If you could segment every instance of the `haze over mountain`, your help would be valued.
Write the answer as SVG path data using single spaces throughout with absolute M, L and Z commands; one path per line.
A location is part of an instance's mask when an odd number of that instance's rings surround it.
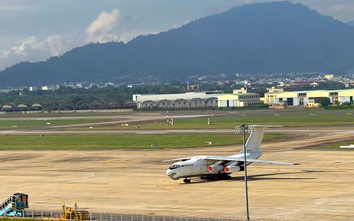
M 354 26 L 354 20 L 352 21 L 347 22 L 347 24 Z
M 144 77 L 151 76 L 162 81 L 168 81 L 174 79 L 184 79 L 191 75 L 197 75 L 222 73 L 229 74 L 240 73 L 246 75 L 250 73 L 293 72 L 352 72 L 354 68 L 354 27 L 334 19 L 328 16 L 324 16 L 300 4 L 294 4 L 287 2 L 275 2 L 271 3 L 260 3 L 233 8 L 228 11 L 196 20 L 176 29 L 154 35 L 140 36 L 127 43 L 117 43 L 91 44 L 76 48 L 59 57 L 53 57 L 44 62 L 34 63 L 23 62 L 6 69 L 0 73 L 0 87 L 39 85 L 55 83 L 90 81 L 136 82 Z

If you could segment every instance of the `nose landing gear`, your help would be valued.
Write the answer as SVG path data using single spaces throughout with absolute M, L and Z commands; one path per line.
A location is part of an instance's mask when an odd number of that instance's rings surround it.
M 185 183 L 191 183 L 191 179 L 190 178 L 186 178 L 182 181 Z

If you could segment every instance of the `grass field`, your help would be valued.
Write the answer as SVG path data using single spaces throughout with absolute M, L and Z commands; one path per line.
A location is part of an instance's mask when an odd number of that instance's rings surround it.
M 173 148 L 184 148 L 210 146 L 222 146 L 242 143 L 242 139 L 241 135 L 227 135 L 214 134 L 210 135 L 132 135 L 49 135 L 44 136 L 24 135 L 0 136 L 0 150 L 59 150 L 80 149 L 84 150 L 111 149 L 150 149 Z M 263 140 L 269 140 L 279 138 L 279 135 L 266 135 Z M 211 142 L 211 144 L 206 144 L 206 142 Z
M 244 123 L 251 124 L 274 124 L 292 126 L 329 126 L 354 125 L 354 110 L 333 110 L 311 109 L 302 109 L 298 110 L 284 111 L 271 110 L 239 111 L 207 111 L 199 112 L 193 111 L 197 114 L 202 114 L 206 117 L 182 119 L 178 118 L 182 111 L 170 111 L 168 117 L 169 120 L 173 119 L 174 125 L 167 125 L 167 116 L 163 116 L 160 120 L 141 123 L 131 123 L 128 127 L 117 124 L 112 124 L 108 126 L 95 126 L 95 130 L 122 129 L 126 130 L 139 128 L 148 130 L 153 129 L 199 129 L 204 128 L 227 129 L 233 128 Z M 56 126 L 103 122 L 109 122 L 118 117 L 124 118 L 125 115 L 133 115 L 134 113 L 129 114 L 107 113 L 94 113 L 74 113 L 70 114 L 16 114 L 0 115 L 0 129 L 6 129 L 16 127 L 37 127 Z M 87 125 L 82 127 L 77 127 L 77 129 L 88 129 Z M 103 116 L 107 118 L 98 118 Z M 26 120 L 20 119 L 26 117 Z M 73 117 L 79 117 L 75 120 Z M 210 123 L 208 126 L 208 117 Z
M 340 148 L 340 146 L 347 146 L 351 144 L 354 144 L 354 140 L 351 142 L 345 141 L 341 142 L 338 144 L 332 144 L 326 145 L 321 147 L 320 149 L 333 150 L 351 151 L 354 151 L 354 148 Z
M 194 113 L 206 115 L 205 117 L 184 119 L 176 117 L 185 113 L 181 111 L 177 112 L 169 111 L 169 121 L 175 117 L 173 126 L 166 123 L 167 119 L 164 117 L 156 121 L 149 121 L 142 123 L 135 123 L 123 124 L 114 123 L 103 126 L 78 126 L 74 128 L 70 127 L 61 130 L 124 130 L 166 130 L 173 129 L 177 130 L 192 129 L 231 129 L 244 123 L 251 124 L 285 125 L 288 126 L 343 126 L 354 125 L 354 111 L 342 110 L 331 111 L 318 109 L 302 109 L 304 110 L 284 111 L 269 110 L 241 111 L 231 111 L 219 112 L 207 111 Z M 82 149 L 89 150 L 94 149 L 143 148 L 147 149 L 156 148 L 178 148 L 212 146 L 218 146 L 239 144 L 243 141 L 240 135 L 228 134 L 209 134 L 205 135 L 191 134 L 164 135 L 75 135 L 47 135 L 43 136 L 35 135 L 0 135 L 0 150 L 45 150 L 68 149 Z M 134 116 L 134 113 L 124 114 L 82 114 L 75 113 L 71 114 L 13 114 L 0 116 L 0 130 L 12 129 L 10 130 L 23 129 L 31 130 L 39 129 L 43 130 L 52 126 L 74 125 L 101 122 L 111 122 L 119 118 L 123 120 L 125 115 L 130 115 Z M 280 138 L 280 135 L 266 135 L 265 140 Z M 332 145 L 325 148 L 338 148 L 338 145 Z M 350 144 L 347 142 L 340 145 Z M 211 145 L 204 143 L 211 142 Z
M 91 123 L 104 122 L 107 120 L 99 119 L 66 119 L 46 120 L 41 119 L 39 120 L 14 120 L 0 121 L 0 129 L 17 128 L 36 128 L 41 127 L 56 126 L 71 125 L 80 124 Z
M 223 116 L 216 116 L 212 114 L 210 117 L 204 117 L 187 119 L 174 118 L 173 114 L 169 113 L 169 120 L 173 119 L 174 125 L 168 125 L 166 117 L 158 121 L 141 123 L 133 123 L 126 126 L 118 125 L 114 125 L 95 127 L 96 130 L 132 130 L 138 128 L 144 130 L 169 129 L 233 129 L 234 127 L 245 123 L 250 125 L 253 124 L 266 124 L 290 126 L 333 126 L 354 125 L 354 111 L 346 111 L 338 110 L 334 111 L 316 110 L 311 110 L 307 109 L 303 111 L 287 111 L 283 112 L 279 111 L 239 111 Z M 86 127 L 79 127 L 75 129 L 89 129 Z M 208 125 L 208 118 L 210 123 Z

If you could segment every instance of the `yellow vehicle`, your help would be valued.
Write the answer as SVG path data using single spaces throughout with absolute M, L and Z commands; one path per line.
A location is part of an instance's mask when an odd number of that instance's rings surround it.
M 78 211 L 77 208 L 77 204 L 75 201 L 74 205 L 74 209 L 73 211 L 71 207 L 66 207 L 64 202 L 62 205 L 63 212 L 62 219 L 79 220 L 89 220 L 90 218 L 89 212 L 87 211 L 82 210 Z

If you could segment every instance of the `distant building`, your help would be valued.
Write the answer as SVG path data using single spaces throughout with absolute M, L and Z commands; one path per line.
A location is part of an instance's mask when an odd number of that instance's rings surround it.
M 279 88 L 274 87 L 270 88 L 267 88 L 267 91 L 270 92 L 282 92 L 285 90 L 283 88 Z
M 203 92 L 192 92 L 176 94 L 133 94 L 133 101 L 136 102 L 138 109 L 155 109 L 153 108 L 162 109 L 182 109 L 195 108 L 216 107 L 218 106 L 218 97 L 224 92 L 220 91 L 207 91 Z
M 228 107 L 242 107 L 253 106 L 263 104 L 263 101 L 260 100 L 259 94 L 253 93 L 247 93 L 247 89 L 242 88 L 239 90 L 234 90 L 232 94 L 224 94 L 220 91 L 191 92 L 178 94 L 144 94 L 146 95 L 138 94 L 133 94 L 133 101 L 137 103 L 137 108 L 142 109 L 184 109 L 193 108 Z
M 242 87 L 241 89 L 235 89 L 233 90 L 233 94 L 243 93 L 247 93 L 247 88 Z
M 199 84 L 195 85 L 193 85 L 187 84 L 187 91 L 193 91 L 194 90 L 199 91 L 200 89 L 200 85 Z
M 34 91 L 38 90 L 38 87 L 36 86 L 30 86 L 29 89 L 29 91 Z
M 242 88 L 239 90 L 235 90 L 234 89 L 233 94 L 228 94 L 222 95 L 218 97 L 218 107 L 244 107 L 255 106 L 263 104 L 263 101 L 260 100 L 260 95 L 255 93 L 247 93 L 247 89 Z
M 335 76 L 332 74 L 325 74 L 325 76 L 324 77 L 329 80 L 330 80 Z
M 318 82 L 310 81 L 295 81 L 293 82 L 288 85 L 289 87 L 302 86 L 310 86 L 314 87 L 318 86 Z
M 41 90 L 45 91 L 52 90 L 56 90 L 60 87 L 57 85 L 44 85 L 46 86 L 42 86 L 41 89 Z
M 264 103 L 269 105 L 274 108 L 278 106 L 284 106 L 282 107 L 291 106 L 315 107 L 317 107 L 320 105 L 319 100 L 324 97 L 329 98 L 332 104 L 339 104 L 353 101 L 354 93 L 354 89 L 345 89 L 341 90 L 317 90 L 303 91 L 281 92 L 271 92 L 265 93 L 264 99 Z
M 263 104 L 263 103 L 260 99 L 260 98 L 259 94 L 253 93 L 243 93 L 241 94 L 231 94 L 220 96 L 218 98 L 218 107 L 242 107 L 255 106 Z

